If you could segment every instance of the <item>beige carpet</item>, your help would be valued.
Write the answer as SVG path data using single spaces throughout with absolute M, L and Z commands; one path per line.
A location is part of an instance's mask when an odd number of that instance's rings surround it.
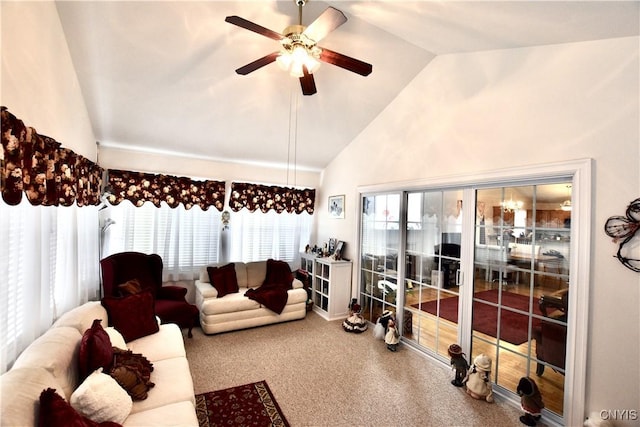
M 360 335 L 343 332 L 341 321 L 327 322 L 315 313 L 309 313 L 306 319 L 245 330 L 207 336 L 200 329 L 194 330 L 194 337 L 185 341 L 196 394 L 266 380 L 283 412 L 292 426 L 349 426 L 520 426 L 519 417 L 522 413 L 517 407 L 499 399 L 493 404 L 472 399 L 463 390 L 450 385 L 452 374 L 449 368 L 418 353 L 401 344 L 397 353 L 388 351 L 383 341 L 373 339 L 372 328 Z

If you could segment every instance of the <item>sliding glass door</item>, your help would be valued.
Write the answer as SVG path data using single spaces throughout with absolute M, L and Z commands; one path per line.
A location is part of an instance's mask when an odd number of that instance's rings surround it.
M 493 363 L 491 376 L 496 392 L 516 395 L 516 388 L 521 377 L 533 377 L 545 397 L 546 408 L 561 421 L 564 414 L 567 341 L 571 242 L 572 190 L 570 177 L 507 186 L 471 185 L 441 189 L 410 190 L 361 196 L 360 300 L 365 318 L 375 323 L 385 309 L 395 312 L 401 327 L 403 342 L 448 363 L 448 346 L 454 343 L 462 345 L 470 365 L 479 354 L 489 355 Z
M 534 378 L 545 399 L 546 408 L 562 416 L 563 411 L 569 280 L 569 267 L 571 220 L 571 187 L 569 182 L 563 183 L 489 188 L 477 190 L 474 260 L 475 268 L 473 286 L 471 358 L 483 353 L 494 360 L 493 379 L 495 384 L 515 393 L 519 378 L 526 376 Z
M 463 228 L 462 203 L 462 190 L 457 190 L 443 191 L 409 192 L 406 201 L 405 276 L 404 314 L 403 336 L 417 345 L 435 354 L 446 356 L 449 344 L 458 342 L 459 289 L 461 284 L 460 261 Z

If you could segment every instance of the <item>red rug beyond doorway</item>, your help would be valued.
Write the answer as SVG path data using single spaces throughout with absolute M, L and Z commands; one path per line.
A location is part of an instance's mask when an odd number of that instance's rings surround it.
M 528 338 L 528 317 L 519 313 L 503 309 L 500 314 L 501 324 L 500 339 L 516 345 L 526 342 Z M 493 337 L 497 337 L 497 328 L 498 308 L 475 300 L 473 304 L 473 329 Z M 529 297 L 511 292 L 502 291 L 502 305 L 527 312 L 529 308 Z M 457 324 L 458 314 L 458 296 L 442 299 L 440 303 L 440 317 Z M 474 298 L 494 303 L 498 303 L 498 289 L 474 293 Z M 434 315 L 436 314 L 436 300 L 412 305 L 413 307 Z M 542 316 L 538 302 L 538 298 L 533 298 L 533 313 Z M 533 329 L 542 322 L 538 319 L 533 317 L 532 324 Z
M 247 426 L 264 427 L 273 426 L 290 427 L 288 423 L 265 381 L 243 385 L 226 389 L 196 395 L 196 409 L 199 425 L 201 427 L 228 426 Z

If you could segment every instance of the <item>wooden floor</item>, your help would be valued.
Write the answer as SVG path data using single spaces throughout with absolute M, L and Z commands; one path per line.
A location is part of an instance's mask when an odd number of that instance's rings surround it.
M 484 353 L 491 356 L 494 362 L 493 376 L 496 384 L 515 393 L 518 381 L 522 377 L 528 375 L 535 380 L 540 390 L 547 409 L 562 416 L 563 412 L 564 388 L 564 375 L 547 367 L 542 376 L 536 376 L 536 361 L 531 361 L 527 370 L 527 355 L 535 356 L 535 340 L 531 340 L 519 345 L 515 345 L 502 341 L 497 346 L 495 338 L 473 330 L 472 347 L 472 354 L 466 356 L 470 364 L 472 359 L 476 354 Z M 412 321 L 413 327 L 411 332 L 405 332 L 404 338 L 412 341 L 424 348 L 448 359 L 447 350 L 449 345 L 460 341 L 457 336 L 457 324 L 416 309 L 410 305 L 437 299 L 438 290 L 424 286 L 420 292 L 406 292 L 405 310 L 412 312 Z M 534 287 L 534 297 L 557 291 L 562 284 L 553 282 Z M 477 279 L 474 290 L 476 292 L 495 288 L 497 284 Z M 507 291 L 528 295 L 529 290 L 528 285 L 516 285 L 510 284 Z M 452 294 L 457 293 L 457 289 L 451 287 Z M 440 299 L 447 296 L 441 291 Z M 378 319 L 376 313 L 372 322 Z M 499 369 L 495 369 L 497 359 Z

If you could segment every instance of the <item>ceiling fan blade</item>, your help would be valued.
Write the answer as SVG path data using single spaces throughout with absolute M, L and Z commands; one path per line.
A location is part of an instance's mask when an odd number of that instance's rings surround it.
M 303 76 L 299 78 L 303 94 L 304 95 L 312 95 L 317 93 L 314 78 L 312 74 L 308 72 L 306 66 L 303 66 Z
M 254 71 L 275 61 L 279 54 L 278 52 L 273 52 L 250 63 L 244 66 L 237 69 L 236 73 L 243 75 L 246 75 Z
M 235 15 L 233 16 L 227 16 L 225 19 L 226 22 L 230 23 L 262 35 L 273 39 L 279 41 L 283 38 L 283 35 L 274 31 L 259 25 L 240 17 Z
M 323 48 L 321 48 L 320 60 L 337 66 L 361 75 L 364 76 L 368 76 L 372 71 L 372 65 L 348 56 Z
M 303 33 L 313 41 L 318 42 L 331 32 L 346 22 L 347 20 L 346 16 L 340 11 L 332 7 L 328 7 L 322 14 L 307 27 Z

